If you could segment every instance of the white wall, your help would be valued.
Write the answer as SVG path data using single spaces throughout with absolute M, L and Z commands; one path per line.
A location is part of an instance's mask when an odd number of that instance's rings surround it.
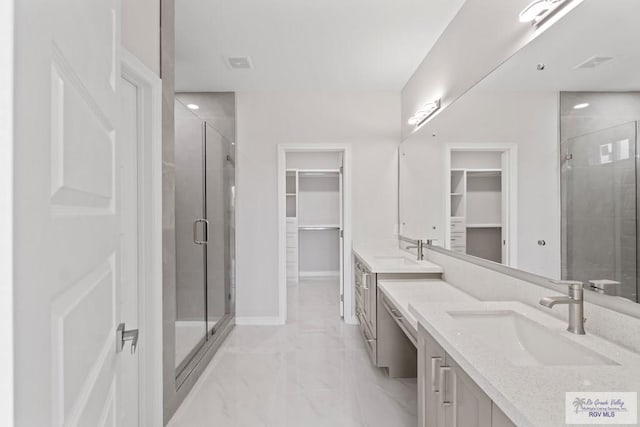
M 559 98 L 556 92 L 488 92 L 474 89 L 455 103 L 416 134 L 401 145 L 401 221 L 405 223 L 402 229 L 403 234 L 414 237 L 435 238 L 444 242 L 444 166 L 445 144 L 482 142 L 513 143 L 518 144 L 518 268 L 548 277 L 560 278 L 560 229 L 558 143 Z M 546 246 L 537 246 L 538 239 L 546 240 Z
M 150 69 L 156 74 L 160 76 L 160 0 L 122 0 L 122 45 L 139 59 Z
M 391 92 L 238 92 L 237 97 L 237 123 L 238 151 L 237 174 L 238 183 L 237 206 L 237 288 L 236 311 L 238 317 L 278 317 L 278 264 L 277 145 L 281 143 L 352 143 L 352 222 L 353 238 L 356 242 L 372 238 L 393 239 L 397 217 L 397 145 L 400 140 L 400 94 Z
M 13 50 L 14 42 L 14 1 L 0 1 L 0 233 L 3 237 L 0 241 L 0 340 L 3 344 L 0 353 L 0 375 L 3 379 L 0 383 L 0 425 L 13 426 L 13 390 L 14 384 L 13 359 L 13 206 L 13 76 L 14 54 Z

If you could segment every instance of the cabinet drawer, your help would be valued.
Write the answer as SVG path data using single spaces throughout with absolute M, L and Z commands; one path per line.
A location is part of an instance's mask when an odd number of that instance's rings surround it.
M 450 240 L 451 246 L 466 246 L 466 236 L 462 237 L 454 237 L 452 236 Z
M 298 226 L 297 222 L 287 222 L 286 229 L 287 233 L 294 233 L 294 231 L 297 235 L 298 230 Z
M 363 338 L 367 347 L 368 352 L 370 357 L 373 364 L 377 366 L 377 344 L 376 340 L 373 336 L 370 331 L 367 323 L 362 314 L 361 314 L 359 319 L 360 323 L 360 331 Z
M 450 225 L 451 227 L 451 232 L 454 233 L 458 232 L 462 233 L 466 232 L 466 225 L 463 221 L 455 222 L 452 221 Z

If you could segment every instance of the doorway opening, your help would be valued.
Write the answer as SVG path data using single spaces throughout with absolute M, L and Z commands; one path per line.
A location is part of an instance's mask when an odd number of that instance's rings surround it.
M 278 158 L 279 240 L 279 319 L 282 324 L 295 313 L 288 313 L 288 303 L 291 298 L 301 298 L 305 295 L 329 295 L 328 307 L 335 307 L 335 315 L 344 318 L 346 322 L 353 323 L 352 294 L 348 282 L 351 250 L 349 213 L 350 209 L 349 146 L 343 145 L 306 145 L 280 145 Z M 335 292 L 323 288 L 335 288 Z
M 512 144 L 450 144 L 445 151 L 445 248 L 510 266 L 515 267 L 517 254 L 516 233 L 517 185 L 516 181 L 517 155 L 517 147 Z

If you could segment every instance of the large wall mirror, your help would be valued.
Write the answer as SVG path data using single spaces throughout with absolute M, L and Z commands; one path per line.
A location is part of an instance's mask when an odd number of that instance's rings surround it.
M 638 224 L 640 213 L 638 208 L 640 181 L 638 135 L 640 131 L 640 24 L 640 2 L 633 0 L 585 1 L 503 64 L 456 101 L 418 129 L 400 145 L 400 233 L 408 237 L 434 240 L 435 244 L 453 252 L 487 260 L 548 278 L 579 280 L 589 284 L 593 291 L 620 300 L 639 302 Z

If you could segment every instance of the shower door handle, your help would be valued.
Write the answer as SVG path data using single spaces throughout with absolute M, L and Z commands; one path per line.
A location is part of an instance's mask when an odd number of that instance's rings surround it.
M 208 244 L 209 236 L 209 222 L 205 219 L 196 219 L 193 223 L 193 240 L 195 244 L 204 245 Z M 197 228 L 198 223 L 203 223 L 204 225 L 204 240 L 199 240 L 197 230 L 198 232 L 198 226 Z

